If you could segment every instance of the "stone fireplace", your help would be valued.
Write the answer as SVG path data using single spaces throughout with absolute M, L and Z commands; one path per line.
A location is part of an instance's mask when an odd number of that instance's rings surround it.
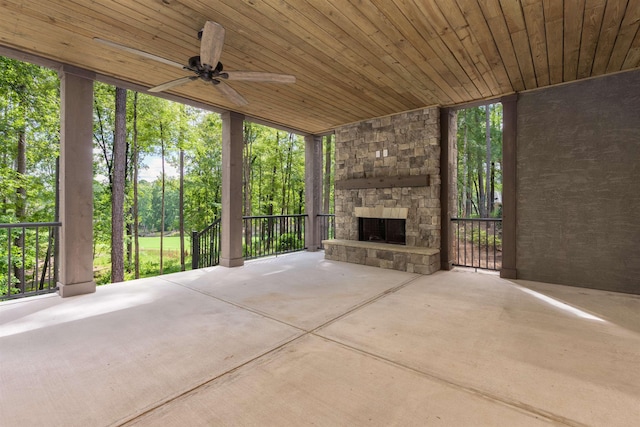
M 427 274 L 439 269 L 440 225 L 440 148 L 439 108 L 433 107 L 387 117 L 379 118 L 343 127 L 336 131 L 336 164 L 335 189 L 336 240 L 323 242 L 326 258 Z M 363 219 L 372 219 L 384 228 L 384 236 L 374 235 L 362 236 Z M 390 222 L 385 220 L 403 220 L 403 244 L 398 244 L 399 236 L 388 239 L 387 233 Z M 398 223 L 391 222 L 391 227 L 399 227 Z M 398 236 L 400 230 L 392 231 Z

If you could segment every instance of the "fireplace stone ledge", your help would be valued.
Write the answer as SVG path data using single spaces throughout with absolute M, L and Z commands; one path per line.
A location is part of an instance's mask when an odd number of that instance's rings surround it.
M 325 249 L 325 259 L 367 265 L 381 268 L 385 268 L 427 275 L 440 269 L 440 250 L 422 247 L 398 245 L 363 241 L 334 239 L 332 240 L 324 240 L 322 243 Z

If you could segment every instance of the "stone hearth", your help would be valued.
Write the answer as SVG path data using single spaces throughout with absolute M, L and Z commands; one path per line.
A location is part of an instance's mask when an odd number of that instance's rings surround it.
M 422 274 L 431 274 L 440 269 L 440 257 L 439 250 L 427 248 L 359 241 L 334 239 L 323 241 L 325 252 L 325 258 L 340 261 L 398 270 Z

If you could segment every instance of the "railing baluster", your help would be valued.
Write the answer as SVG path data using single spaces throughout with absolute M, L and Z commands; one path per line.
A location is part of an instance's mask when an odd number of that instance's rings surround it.
M 57 262 L 55 254 L 51 263 L 51 248 L 53 244 L 52 237 L 56 234 L 53 232 L 61 227 L 61 222 L 49 222 L 47 223 L 28 223 L 0 224 L 0 241 L 6 237 L 6 270 L 0 271 L 0 284 L 6 285 L 6 293 L 0 294 L 0 300 L 19 298 L 32 295 L 47 293 L 56 290 L 55 286 L 51 287 L 51 276 L 57 277 Z M 49 237 L 47 241 L 47 252 L 41 260 L 42 247 L 40 235 L 43 229 L 47 231 Z M 13 253 L 14 246 L 21 251 L 17 255 Z M 47 289 L 43 287 L 48 275 L 49 281 Z M 17 286 L 14 286 L 13 280 L 17 281 Z
M 471 237 L 472 241 L 471 256 L 471 266 L 474 267 L 475 267 L 475 259 L 474 261 L 475 255 L 475 251 L 473 246 L 474 234 L 474 225 L 475 223 L 472 219 L 471 221 Z
M 453 245 L 457 250 L 454 265 L 493 270 L 499 270 L 501 267 L 501 249 L 498 241 L 500 234 L 502 219 L 486 218 L 451 218 L 451 222 L 454 229 L 454 237 L 456 241 Z M 482 258 L 484 254 L 484 263 Z M 484 230 L 482 226 L 484 222 Z
M 35 272 L 33 276 L 32 283 L 32 289 L 35 290 L 37 289 L 38 268 L 39 264 L 39 229 L 36 225 L 35 231 L 36 235 L 35 236 L 36 241 L 35 260 Z
M 318 214 L 318 220 L 320 235 L 320 240 L 327 240 L 335 238 L 335 214 Z M 304 237 L 304 229 L 305 225 L 304 218 L 302 218 L 300 223 L 298 224 L 299 230 L 303 230 L 298 233 L 303 235 Z M 320 248 L 324 249 L 322 242 Z M 304 243 L 302 246 L 304 247 Z
M 494 223 L 493 226 L 493 253 L 494 271 L 496 268 L 496 228 L 496 223 Z
M 243 230 L 244 254 L 245 260 L 297 251 L 305 249 L 304 235 L 306 214 L 293 214 L 291 215 L 254 216 L 243 216 Z M 199 268 L 219 264 L 220 238 L 220 221 L 216 220 L 213 224 L 202 231 L 192 233 L 192 268 Z M 335 234 L 335 216 L 331 214 L 321 214 L 321 223 L 325 225 L 319 229 L 324 230 L 323 239 L 333 238 Z
M 12 233 L 12 229 L 10 226 L 8 229 L 8 236 L 7 240 L 8 244 L 8 249 L 7 278 L 7 296 L 11 298 L 12 283 L 11 276 L 12 262 L 11 249 Z

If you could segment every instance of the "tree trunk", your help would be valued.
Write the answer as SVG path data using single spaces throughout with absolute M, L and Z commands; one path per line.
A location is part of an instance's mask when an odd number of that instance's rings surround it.
M 252 216 L 252 167 L 253 158 L 252 149 L 253 137 L 251 125 L 245 122 L 243 136 L 244 134 L 243 173 L 243 204 L 244 216 Z M 253 238 L 253 232 L 251 225 L 245 228 L 245 242 L 248 247 L 251 243 Z
M 0 204 L 0 214 L 6 214 L 9 202 L 8 199 L 7 194 L 3 192 L 3 198 Z M 2 118 L 3 116 L 3 125 L 1 126 L 2 130 L 2 140 L 7 140 L 7 133 L 5 129 L 6 127 L 4 123 L 7 115 L 8 105 L 5 105 L 3 111 Z M 8 167 L 8 156 L 7 151 L 2 151 L 2 163 L 0 164 L 0 168 L 5 169 L 3 168 Z
M 490 187 L 491 165 L 491 132 L 490 115 L 491 109 L 490 105 L 485 105 L 485 119 L 486 125 L 485 129 L 486 149 L 486 189 L 485 193 L 487 198 L 486 203 L 486 217 L 490 216 L 492 211 L 493 199 L 490 197 L 491 193 Z
M 270 189 L 268 199 L 268 210 L 267 215 L 272 216 L 274 213 L 274 201 L 275 197 L 274 193 L 275 181 L 277 170 L 277 168 L 274 164 L 273 168 Z M 274 224 L 271 218 L 268 220 L 267 235 L 267 250 L 270 250 L 271 248 L 274 232 Z
M 100 146 L 107 170 L 107 174 L 109 181 L 110 186 L 114 185 L 113 184 L 112 180 L 113 176 L 112 169 L 113 152 L 110 157 L 108 150 L 108 144 L 105 138 L 104 122 L 102 118 L 102 114 L 100 106 L 98 105 L 98 101 L 94 96 L 94 108 L 99 128 L 100 128 L 99 137 L 97 137 L 94 131 L 94 136 L 99 146 Z
M 138 194 L 138 159 L 139 155 L 137 121 L 137 112 L 138 92 L 134 92 L 133 113 L 133 179 L 133 224 L 134 246 L 134 261 L 135 277 L 136 279 L 140 278 L 139 240 L 139 217 Z
M 163 273 L 163 241 L 165 225 L 165 159 L 165 146 L 162 121 L 160 124 L 160 131 L 161 153 L 161 177 L 162 175 L 161 184 L 161 215 L 160 238 L 160 259 L 159 274 L 162 275 Z
M 467 175 L 465 184 L 467 192 L 465 204 L 465 218 L 469 218 L 471 216 L 472 210 L 473 197 L 472 184 L 472 177 L 468 170 L 467 171 Z
M 276 132 L 276 144 L 279 162 L 281 177 L 280 181 L 282 185 L 281 187 L 280 202 L 280 215 L 284 215 L 285 211 L 285 196 L 287 184 L 286 175 L 286 162 L 285 155 L 280 145 L 280 141 L 279 132 Z
M 484 184 L 482 164 L 480 164 L 478 170 L 478 180 L 477 184 L 478 194 L 478 215 L 482 218 L 486 217 L 486 211 L 485 213 L 486 203 L 486 199 L 484 191 Z
M 493 201 L 495 201 L 495 163 L 493 162 L 492 161 L 491 165 L 490 194 L 490 200 L 492 201 L 490 210 L 489 211 L 489 215 L 490 217 L 494 210 L 494 205 Z
M 261 214 L 262 213 L 263 203 L 264 202 L 263 198 L 262 183 L 263 173 L 263 169 L 262 162 L 259 162 L 258 167 L 258 210 Z M 254 187 L 253 183 L 251 187 Z
M 127 221 L 125 226 L 126 240 L 126 272 L 131 273 L 133 262 L 133 225 L 131 221 Z M 133 208 L 131 205 L 129 208 L 129 216 L 133 217 Z
M 26 188 L 25 186 L 27 155 L 27 150 L 26 133 L 24 129 L 20 129 L 18 137 L 18 143 L 16 171 L 18 175 L 20 183 L 16 189 L 16 219 L 20 222 L 24 222 L 26 215 Z
M 468 109 L 464 109 L 464 128 L 463 151 L 462 159 L 463 165 L 463 174 L 462 203 L 463 217 L 468 218 L 470 214 L 470 203 L 468 203 L 468 194 L 469 190 L 468 183 L 468 155 L 469 157 L 468 148 L 468 123 L 467 121 Z
M 19 184 L 16 189 L 16 193 L 15 214 L 17 222 L 24 222 L 26 219 L 26 189 L 25 185 L 27 156 L 26 151 L 26 130 L 23 128 L 19 130 L 18 140 L 17 155 L 16 170 L 19 180 Z M 23 266 L 22 267 L 16 258 L 13 268 L 14 272 L 14 277 L 18 280 L 20 291 L 24 293 L 26 284 Z M 24 236 L 22 233 L 13 240 L 14 247 L 18 248 L 20 253 L 24 253 Z
M 128 208 L 128 215 L 126 216 L 125 229 L 125 236 L 126 258 L 125 269 L 127 273 L 131 273 L 132 269 L 133 251 L 133 224 L 132 220 L 133 214 L 133 207 L 131 204 Z M 126 161 L 125 190 L 128 188 L 133 177 L 133 163 L 132 158 L 133 154 L 129 151 L 132 150 L 131 144 L 126 140 L 126 153 L 125 157 Z M 126 200 L 126 193 L 125 195 L 125 202 Z
M 112 219 L 111 223 L 112 227 L 111 258 L 111 282 L 124 282 L 124 198 L 126 167 L 126 97 L 127 93 L 126 89 L 116 88 L 115 107 L 115 133 L 113 142 L 112 183 Z
M 282 202 L 281 215 L 290 214 L 290 191 L 292 175 L 292 157 L 293 139 L 293 135 L 289 134 L 288 144 L 286 158 L 284 167 L 282 172 L 283 176 Z
M 185 271 L 185 249 L 184 241 L 185 237 L 184 232 L 184 150 L 181 146 L 179 153 L 179 221 L 180 245 L 180 255 L 181 271 Z
M 299 188 L 298 193 L 298 214 L 302 214 L 304 195 L 304 190 Z M 303 230 L 302 227 L 304 222 L 299 220 L 298 224 L 297 233 L 297 237 L 298 239 L 302 239 L 304 238 L 303 234 Z

